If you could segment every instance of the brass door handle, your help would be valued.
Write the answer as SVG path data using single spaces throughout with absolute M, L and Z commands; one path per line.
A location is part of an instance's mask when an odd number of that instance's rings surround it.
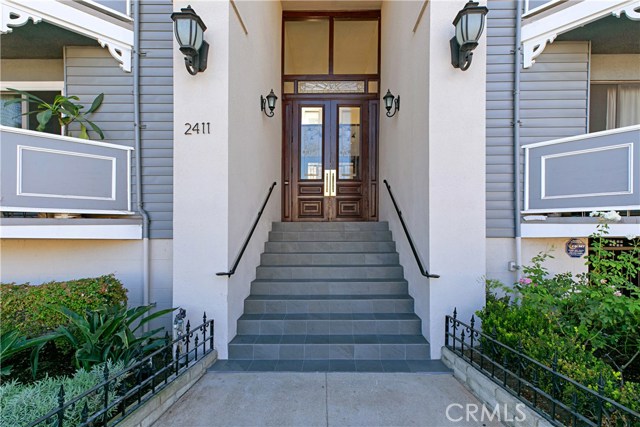
M 327 197 L 331 196 L 331 170 L 325 170 L 324 175 L 324 196 Z
M 324 197 L 336 197 L 336 170 L 325 170 L 324 175 Z
M 336 170 L 334 169 L 335 170 L 331 170 L 331 192 L 330 196 L 336 197 L 336 185 L 337 187 L 336 179 Z

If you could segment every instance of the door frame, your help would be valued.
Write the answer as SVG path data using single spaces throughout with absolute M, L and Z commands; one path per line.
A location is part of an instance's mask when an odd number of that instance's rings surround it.
M 297 195 L 293 194 L 299 171 L 298 164 L 293 158 L 300 147 L 294 146 L 294 142 L 298 141 L 297 133 L 299 129 L 294 119 L 297 115 L 293 108 L 301 103 L 311 106 L 325 106 L 323 125 L 327 123 L 334 115 L 332 106 L 334 102 L 343 102 L 347 105 L 365 104 L 367 108 L 362 113 L 362 154 L 366 150 L 361 168 L 362 194 L 362 207 L 364 211 L 359 218 L 335 218 L 331 221 L 378 221 L 378 195 L 379 191 L 378 172 L 378 139 L 379 113 L 379 101 L 376 94 L 323 94 L 311 96 L 288 96 L 283 102 L 282 179 L 283 184 L 282 197 L 282 221 L 328 221 L 327 216 L 324 212 L 328 207 L 323 205 L 323 218 L 297 219 Z M 326 135 L 323 131 L 323 161 L 327 149 L 326 142 L 337 137 L 337 127 L 334 135 Z M 337 209 L 337 200 L 332 200 L 333 209 Z M 363 144 L 367 141 L 366 148 Z

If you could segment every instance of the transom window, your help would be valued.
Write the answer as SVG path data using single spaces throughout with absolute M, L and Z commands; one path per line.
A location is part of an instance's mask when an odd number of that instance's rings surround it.
M 337 93 L 377 93 L 379 80 L 380 34 L 380 11 L 365 11 L 358 12 L 285 12 L 283 16 L 283 90 L 284 94 Z

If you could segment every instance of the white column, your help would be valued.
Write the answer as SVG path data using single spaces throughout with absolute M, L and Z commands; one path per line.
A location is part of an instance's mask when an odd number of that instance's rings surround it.
M 485 216 L 485 99 L 486 73 L 486 31 L 474 53 L 472 65 L 467 71 L 455 70 L 450 63 L 449 39 L 454 35 L 453 19 L 459 10 L 463 8 L 465 1 L 432 1 L 428 11 L 429 33 L 429 148 L 428 152 L 429 188 L 429 239 L 428 264 L 433 272 L 441 275 L 440 279 L 433 279 L 430 284 L 429 337 L 432 358 L 440 358 L 440 349 L 444 342 L 444 317 L 457 307 L 459 319 L 468 322 L 472 314 L 484 305 L 485 293 L 483 280 L 486 269 Z
M 228 172 L 229 40 L 229 3 L 220 1 L 174 1 L 174 11 L 190 4 L 208 28 L 203 38 L 210 44 L 207 70 L 194 76 L 190 75 L 185 68 L 183 57 L 174 41 L 174 227 L 173 304 L 186 309 L 192 326 L 200 324 L 205 310 L 209 318 L 215 318 L 216 347 L 220 350 L 220 358 L 226 358 L 226 345 L 228 340 L 227 317 L 227 279 L 214 275 L 228 266 Z M 184 135 L 188 127 L 184 123 L 199 124 L 200 134 Z M 202 122 L 209 123 L 210 133 L 202 133 Z

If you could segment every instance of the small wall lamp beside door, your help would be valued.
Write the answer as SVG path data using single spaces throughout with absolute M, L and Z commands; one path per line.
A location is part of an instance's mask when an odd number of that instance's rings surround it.
M 389 89 L 383 98 L 387 117 L 392 117 L 399 111 L 400 107 L 400 96 L 396 97 L 391 93 Z M 394 108 L 393 112 L 390 111 Z
M 260 95 L 260 101 L 261 111 L 263 111 L 267 117 L 273 117 L 277 99 L 278 99 L 272 88 L 270 92 L 266 97 Z M 268 113 L 266 107 L 270 108 Z
M 174 22 L 174 29 L 175 37 L 179 45 L 179 49 L 185 56 L 185 65 L 187 70 L 191 75 L 195 75 L 199 72 L 205 71 L 207 67 L 207 60 L 209 45 L 204 39 L 204 33 L 207 28 L 202 20 L 190 6 L 186 8 L 182 8 L 180 12 L 176 12 L 172 13 L 171 18 Z
M 472 61 L 472 51 L 478 46 L 478 41 L 482 34 L 485 22 L 485 16 L 489 11 L 487 7 L 479 6 L 478 2 L 469 1 L 457 14 L 453 22 L 455 29 L 455 36 L 450 40 L 451 56 L 451 62 L 454 68 L 460 68 L 463 72 L 469 68 Z

